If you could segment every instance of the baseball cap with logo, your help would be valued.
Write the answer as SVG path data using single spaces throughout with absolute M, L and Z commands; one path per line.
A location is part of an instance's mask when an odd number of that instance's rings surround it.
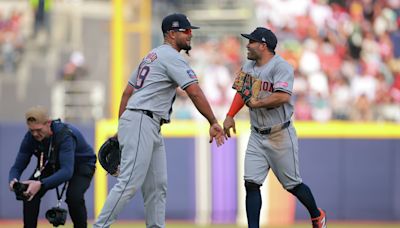
M 262 27 L 258 27 L 250 34 L 240 34 L 244 37 L 250 40 L 256 41 L 257 42 L 266 43 L 269 49 L 274 50 L 276 50 L 275 49 L 277 45 L 277 39 L 275 35 L 271 30 Z
M 182 30 L 189 29 L 198 29 L 200 28 L 196 26 L 192 26 L 187 16 L 183 14 L 174 13 L 176 14 L 171 14 L 165 17 L 162 22 L 162 32 L 165 33 L 168 31 L 173 30 L 178 31 L 182 29 Z
M 27 123 L 30 122 L 38 124 L 43 124 L 50 119 L 49 118 L 49 117 L 47 109 L 41 106 L 34 106 L 36 107 L 32 107 L 26 112 L 25 117 Z

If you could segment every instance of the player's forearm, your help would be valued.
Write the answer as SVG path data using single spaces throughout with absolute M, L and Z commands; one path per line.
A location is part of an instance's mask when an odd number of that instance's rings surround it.
M 203 94 L 202 94 L 203 96 L 198 97 L 196 96 L 190 97 L 195 106 L 200 113 L 207 119 L 210 124 L 211 125 L 218 122 L 208 102 Z
M 236 93 L 233 100 L 230 108 L 227 114 L 227 116 L 229 116 L 233 118 L 241 109 L 244 105 L 245 104 L 240 94 L 238 93 Z
M 272 95 L 259 100 L 258 101 L 257 107 L 260 108 L 275 108 L 280 106 L 290 101 L 290 94 L 283 92 L 274 92 Z
M 119 108 L 119 112 L 118 117 L 122 117 L 121 116 L 123 113 L 125 111 L 128 99 L 124 99 L 124 95 L 121 100 Z
M 199 112 L 207 119 L 210 124 L 211 125 L 215 123 L 218 123 L 217 119 L 216 119 L 212 110 L 203 92 L 197 83 L 194 83 L 188 86 L 189 87 L 184 88 L 189 97 Z
M 122 96 L 119 108 L 119 118 L 125 110 L 129 99 L 132 95 L 134 90 L 132 86 L 129 84 L 128 84 L 124 91 Z
M 199 90 L 194 93 L 188 93 L 189 97 L 190 98 L 197 109 L 208 121 L 210 124 L 211 125 L 215 123 L 217 123 L 217 119 L 216 119 L 212 110 L 204 94 L 201 90 Z

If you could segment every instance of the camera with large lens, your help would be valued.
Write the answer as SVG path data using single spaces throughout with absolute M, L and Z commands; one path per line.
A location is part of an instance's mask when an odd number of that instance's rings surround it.
M 16 195 L 16 199 L 18 200 L 22 200 L 24 201 L 29 199 L 29 197 L 23 194 L 28 188 L 28 184 L 24 184 L 20 182 L 15 182 L 13 185 L 13 189 Z
M 64 209 L 59 207 L 53 207 L 46 212 L 45 216 L 48 221 L 55 227 L 59 226 L 60 225 L 64 225 L 66 221 L 67 214 L 67 210 Z

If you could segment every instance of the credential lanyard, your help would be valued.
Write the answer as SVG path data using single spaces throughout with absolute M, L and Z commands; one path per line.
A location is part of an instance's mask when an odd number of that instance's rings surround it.
M 47 158 L 45 164 L 43 164 L 44 162 L 44 152 L 42 152 L 40 153 L 39 166 L 36 171 L 34 175 L 35 178 L 38 178 L 39 181 L 41 178 L 41 172 L 42 172 L 44 168 L 47 164 L 49 162 L 52 148 L 52 136 L 50 139 L 49 147 L 47 155 Z

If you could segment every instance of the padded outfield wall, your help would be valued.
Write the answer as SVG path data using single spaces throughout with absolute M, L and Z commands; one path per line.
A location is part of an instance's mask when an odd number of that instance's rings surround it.
M 352 123 L 328 123 L 324 124 L 295 122 L 300 139 L 300 167 L 304 182 L 310 186 L 320 206 L 327 210 L 331 220 L 400 220 L 400 125 Z M 245 223 L 243 175 L 243 158 L 249 134 L 249 125 L 247 121 L 238 123 L 238 136 L 227 141 L 221 148 L 208 144 L 208 124 L 204 123 L 174 121 L 170 124 L 163 126 L 167 153 L 168 171 L 167 219 L 194 221 L 200 223 Z M 0 179 L 3 186 L 0 190 L 0 219 L 20 219 L 22 205 L 8 189 L 8 171 L 13 163 L 21 141 L 26 129 L 24 123 L 0 123 Z M 309 219 L 306 211 L 291 195 L 284 191 L 273 175 L 269 176 L 262 188 L 263 201 L 262 218 L 264 224 L 287 224 L 297 220 Z M 95 179 L 86 195 L 90 219 L 99 212 L 108 190 L 115 182 L 115 178 L 108 176 L 98 167 Z M 114 133 L 116 129 L 116 121 L 101 121 L 96 126 L 78 125 L 90 143 L 98 148 L 101 142 Z M 118 218 L 123 219 L 142 219 L 144 215 L 141 195 L 139 191 L 137 195 Z M 46 210 L 56 204 L 56 194 L 53 189 L 43 200 L 40 214 L 43 218 Z M 23 174 L 26 179 L 33 170 L 37 159 L 32 159 L 28 171 Z

